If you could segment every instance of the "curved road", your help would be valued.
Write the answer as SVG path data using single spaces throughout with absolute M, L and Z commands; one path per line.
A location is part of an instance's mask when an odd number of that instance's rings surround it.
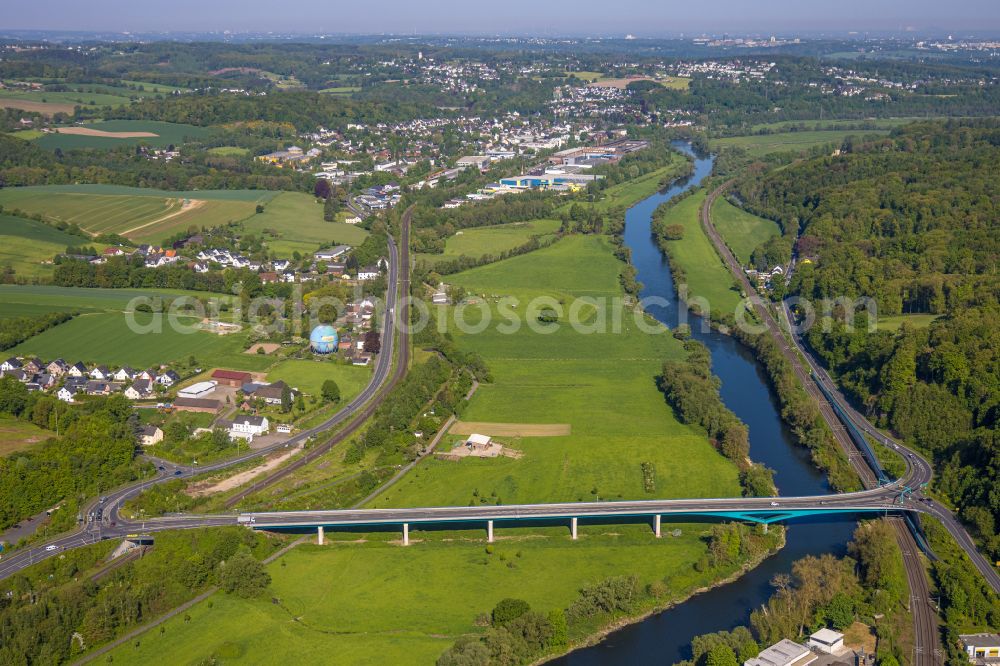
M 79 529 L 31 547 L 20 550 L 0 559 L 0 580 L 30 565 L 65 550 L 105 539 L 121 537 L 144 530 L 200 527 L 235 523 L 235 515 L 195 515 L 178 517 L 170 521 L 171 527 L 155 527 L 153 521 L 130 521 L 118 515 L 122 504 L 154 484 L 173 479 L 225 469 L 299 443 L 352 419 L 343 430 L 290 465 L 283 467 L 255 486 L 258 490 L 320 455 L 358 428 L 405 373 L 409 358 L 408 328 L 409 262 L 409 231 L 412 209 L 402 215 L 400 249 L 390 235 L 388 242 L 389 255 L 388 286 L 382 321 L 382 348 L 376 359 L 373 377 L 361 393 L 323 423 L 295 435 L 287 440 L 231 458 L 204 465 L 191 466 L 150 458 L 158 468 L 156 474 L 138 482 L 106 492 L 103 497 L 93 499 L 80 510 L 86 521 Z M 396 345 L 395 330 L 400 330 L 396 371 L 392 372 Z M 397 314 L 397 293 L 404 297 Z M 404 326 L 396 327 L 397 315 Z M 92 514 L 98 514 L 94 520 L 89 519 Z

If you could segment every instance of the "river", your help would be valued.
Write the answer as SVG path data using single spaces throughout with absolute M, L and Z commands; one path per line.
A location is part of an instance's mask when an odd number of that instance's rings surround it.
M 652 212 L 662 203 L 698 185 L 710 174 L 714 158 L 695 154 L 687 143 L 674 146 L 694 158 L 694 173 L 631 207 L 626 214 L 625 243 L 631 250 L 632 261 L 644 286 L 641 296 L 663 298 L 667 305 L 647 307 L 649 314 L 673 329 L 684 315 L 691 326 L 693 337 L 706 345 L 711 353 L 713 372 L 722 381 L 721 396 L 726 405 L 749 427 L 751 458 L 775 470 L 775 482 L 781 495 L 819 494 L 832 492 L 824 475 L 811 464 L 807 449 L 796 445 L 780 417 L 780 409 L 763 370 L 750 351 L 730 337 L 711 330 L 703 331 L 700 319 L 683 311 L 666 259 L 651 235 Z M 590 666 L 616 664 L 661 666 L 690 658 L 690 640 L 700 634 L 729 629 L 748 622 L 750 611 L 767 601 L 773 591 L 769 583 L 775 574 L 790 571 L 792 562 L 807 555 L 843 554 L 856 522 L 850 518 L 796 522 L 788 527 L 785 548 L 737 580 L 694 597 L 684 603 L 608 635 L 602 643 L 576 651 L 550 662 L 562 666 Z

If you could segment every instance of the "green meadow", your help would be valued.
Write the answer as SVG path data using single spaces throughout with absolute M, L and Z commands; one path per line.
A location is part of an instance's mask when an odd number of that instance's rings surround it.
M 734 205 L 720 195 L 715 201 L 711 211 L 712 221 L 718 231 L 740 262 L 745 265 L 749 263 L 753 250 L 774 236 L 779 236 L 781 232 L 778 224 L 770 220 L 758 217 Z
M 774 152 L 799 151 L 827 144 L 839 144 L 848 136 L 861 137 L 874 134 L 881 135 L 888 135 L 889 129 L 867 130 L 839 130 L 800 131 L 721 138 L 710 140 L 711 150 L 716 151 L 722 148 L 734 146 L 744 148 L 751 157 L 762 157 Z
M 301 545 L 267 567 L 273 583 L 266 597 L 247 601 L 218 592 L 185 612 L 115 649 L 111 654 L 114 663 L 200 663 L 215 658 L 228 663 L 283 664 L 289 663 L 396 664 L 431 664 L 462 635 L 476 635 L 485 630 L 474 621 L 505 597 L 523 598 L 541 613 L 568 606 L 582 587 L 615 575 L 635 574 L 642 586 L 663 578 L 674 597 L 710 583 L 719 572 L 696 572 L 691 564 L 706 552 L 702 525 L 680 524 L 681 536 L 653 539 L 648 526 L 581 527 L 580 541 L 572 542 L 567 534 L 506 537 L 500 529 L 493 554 L 485 553 L 482 534 L 453 540 L 413 531 L 411 546 L 405 549 L 377 537 L 363 542 L 337 542 L 328 546 Z
M 680 344 L 664 327 L 648 323 L 653 332 L 641 331 L 634 312 L 622 305 L 618 275 L 623 265 L 613 257 L 608 237 L 573 235 L 547 248 L 450 276 L 447 282 L 464 287 L 479 303 L 461 308 L 444 308 L 437 314 L 448 318 L 450 331 L 461 348 L 480 352 L 489 366 L 495 381 L 481 385 L 462 417 L 465 421 L 570 424 L 570 436 L 506 438 L 506 444 L 524 454 L 519 458 L 444 460 L 431 458 L 370 504 L 374 507 L 434 505 L 463 505 L 486 496 L 508 503 L 656 497 L 692 497 L 740 494 L 736 469 L 707 442 L 703 432 L 678 423 L 655 383 L 663 361 L 683 354 Z M 551 305 L 563 309 L 553 333 L 534 332 L 523 322 L 536 322 L 537 314 L 528 312 L 527 303 L 537 296 L 549 297 Z M 569 310 L 578 297 L 593 299 L 603 307 L 582 306 L 581 319 L 601 332 L 576 332 L 569 324 Z M 454 322 L 457 316 L 473 326 L 484 322 L 481 307 L 487 307 L 492 321 L 481 333 L 461 332 Z M 645 462 L 655 467 L 656 483 L 651 493 L 644 488 L 641 464 Z M 501 332 L 507 317 L 520 319 L 522 328 L 512 335 Z M 607 316 L 607 326 L 600 326 L 598 316 Z
M 371 367 L 354 366 L 339 362 L 311 360 L 297 360 L 292 359 L 279 362 L 268 371 L 267 380 L 271 382 L 282 380 L 292 387 L 300 390 L 310 396 L 320 396 L 323 382 L 328 379 L 333 379 L 339 386 L 341 393 L 341 402 L 346 403 L 361 392 L 371 379 L 372 371 Z
M 29 448 L 33 445 L 53 437 L 54 433 L 40 428 L 29 422 L 5 416 L 0 416 L 0 457 L 9 455 Z
M 305 255 L 332 244 L 346 244 L 354 246 L 361 244 L 368 234 L 363 228 L 341 222 L 326 222 L 323 218 L 323 206 L 313 197 L 305 193 L 283 192 L 276 195 L 265 207 L 264 212 L 246 219 L 243 225 L 246 230 L 263 236 L 271 250 L 281 256 L 290 256 L 295 250 Z
M 666 242 L 672 264 L 683 270 L 685 277 L 678 289 L 685 284 L 691 297 L 698 297 L 706 299 L 712 311 L 732 314 L 741 300 L 740 292 L 734 288 L 734 280 L 701 227 L 699 216 L 699 211 L 706 197 L 705 191 L 701 189 L 670 207 L 664 218 L 664 224 L 678 224 L 684 227 L 683 239 Z
M 52 268 L 51 263 L 55 255 L 65 252 L 67 247 L 89 243 L 86 239 L 63 232 L 42 222 L 6 215 L 0 215 L 0 266 L 11 266 L 18 276 L 33 278 L 51 274 Z
M 444 252 L 440 254 L 418 254 L 418 258 L 432 263 L 457 259 L 459 256 L 478 257 L 485 255 L 496 255 L 524 244 L 534 237 L 546 238 L 556 234 L 561 224 L 559 220 L 545 219 L 460 230 L 447 239 Z

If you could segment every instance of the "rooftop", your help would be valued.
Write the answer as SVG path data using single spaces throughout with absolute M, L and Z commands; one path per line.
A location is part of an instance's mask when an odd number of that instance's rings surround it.
M 744 666 L 804 666 L 816 660 L 817 656 L 804 646 L 787 639 L 784 639 L 765 649 L 755 658 L 749 659 L 744 662 Z

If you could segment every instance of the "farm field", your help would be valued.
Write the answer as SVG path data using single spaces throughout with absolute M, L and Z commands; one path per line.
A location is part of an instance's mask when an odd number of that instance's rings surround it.
M 461 636 L 485 631 L 474 623 L 477 615 L 489 612 L 502 597 L 521 597 L 542 613 L 568 606 L 581 587 L 624 572 L 636 575 L 641 586 L 664 577 L 672 594 L 683 594 L 708 583 L 719 573 L 697 573 L 690 564 L 707 552 L 701 537 L 703 525 L 681 525 L 681 536 L 653 540 L 647 526 L 581 527 L 581 540 L 572 543 L 564 529 L 559 535 L 505 538 L 501 529 L 493 555 L 484 554 L 484 538 L 443 540 L 430 533 L 411 532 L 412 545 L 404 551 L 382 539 L 322 546 L 301 545 L 268 566 L 273 585 L 265 598 L 246 600 L 219 592 L 165 623 L 163 632 L 152 630 L 112 651 L 113 663 L 198 663 L 214 655 L 228 660 L 268 664 L 324 662 L 335 653 L 337 663 L 382 665 L 388 663 L 432 663 Z
M 219 147 L 214 147 L 207 150 L 208 153 L 223 156 L 244 156 L 249 154 L 249 149 L 236 146 L 221 146 Z
M 18 109 L 23 111 L 36 112 L 45 115 L 51 116 L 57 113 L 73 114 L 75 109 L 75 105 L 67 103 L 41 102 L 18 98 L 0 97 L 0 108 Z
M 270 369 L 267 376 L 269 382 L 284 380 L 290 387 L 299 389 L 310 396 L 320 396 L 323 382 L 328 379 L 333 379 L 339 386 L 341 393 L 341 404 L 346 403 L 358 395 L 371 378 L 372 368 L 349 365 L 337 362 L 304 360 L 293 360 L 280 361 Z
M 38 214 L 49 220 L 75 224 L 91 234 L 113 233 L 123 235 L 134 241 L 158 243 L 175 233 L 191 226 L 213 226 L 239 220 L 254 214 L 256 202 L 268 200 L 274 194 L 262 191 L 231 191 L 168 192 L 157 190 L 94 185 L 73 186 L 40 186 L 3 189 L 0 193 L 0 204 L 7 210 L 19 209 L 28 214 Z
M 531 318 L 525 305 L 534 297 L 547 296 L 567 306 L 577 297 L 612 300 L 623 295 L 617 280 L 622 264 L 614 258 L 608 237 L 573 235 L 541 250 L 449 276 L 448 281 L 487 303 L 493 323 L 480 333 L 464 333 L 449 324 L 458 346 L 481 353 L 492 371 L 494 382 L 482 384 L 462 416 L 463 421 L 570 425 L 570 436 L 500 438 L 501 442 L 524 453 L 523 458 L 428 460 L 369 505 L 373 507 L 468 504 L 480 497 L 495 497 L 504 503 L 657 497 L 721 496 L 740 493 L 736 468 L 709 445 L 702 431 L 678 423 L 655 384 L 663 360 L 683 355 L 681 344 L 659 325 L 652 334 L 640 331 L 631 312 L 619 303 L 608 306 L 608 330 L 588 334 L 572 330 L 564 314 L 555 333 L 536 333 L 524 325 L 513 335 L 500 332 L 501 306 L 522 321 Z M 641 466 L 645 461 L 655 468 L 655 488 L 645 488 Z M 471 305 L 466 322 L 476 325 L 479 306 Z M 584 321 L 596 322 L 594 307 L 583 307 Z M 609 324 L 621 316 L 622 326 L 617 334 Z M 451 318 L 456 309 L 442 307 L 438 312 Z
M 838 143 L 848 136 L 883 135 L 888 135 L 889 129 L 879 129 L 875 130 L 831 130 L 787 132 L 770 134 L 720 138 L 710 140 L 710 146 L 713 152 L 725 147 L 735 146 L 744 148 L 751 157 L 761 157 L 775 152 L 794 151 L 799 151 L 826 144 Z
M 129 96 L 121 94 L 107 86 L 95 86 L 103 92 L 88 92 L 92 87 L 85 84 L 72 91 L 43 91 L 37 90 L 27 91 L 6 89 L 0 92 L 0 98 L 9 99 L 61 104 L 86 107 L 115 106 L 120 106 L 131 101 Z
M 65 287 L 46 285 L 0 285 L 0 315 L 17 316 L 33 308 L 45 308 L 49 311 L 62 310 L 114 310 L 120 312 L 127 310 L 130 301 L 137 296 L 161 297 L 165 300 L 182 296 L 189 296 L 200 299 L 216 298 L 221 299 L 232 298 L 221 294 L 167 289 L 146 290 L 140 289 L 128 289 Z
M 81 237 L 69 234 L 38 221 L 0 214 L 0 266 L 11 266 L 18 276 L 33 278 L 51 274 L 52 268 L 51 262 L 54 256 L 65 251 L 67 246 L 78 245 L 89 242 Z
M 418 258 L 433 263 L 455 259 L 461 256 L 478 257 L 485 255 L 495 255 L 522 245 L 535 236 L 548 237 L 556 233 L 561 225 L 560 220 L 546 219 L 492 226 L 463 229 L 447 239 L 444 254 L 417 254 Z
M 4 457 L 14 453 L 28 449 L 34 445 L 54 436 L 54 433 L 44 430 L 31 423 L 0 415 L 0 457 Z
M 779 236 L 781 232 L 778 224 L 771 220 L 764 219 L 747 212 L 720 196 L 715 201 L 711 211 L 713 223 L 727 244 L 741 263 L 745 265 L 749 263 L 753 250 L 774 236 Z
M 690 296 L 705 298 L 713 312 L 734 313 L 741 299 L 740 293 L 733 288 L 734 282 L 702 228 L 699 219 L 699 210 L 706 197 L 705 191 L 702 189 L 673 205 L 666 214 L 665 224 L 681 224 L 684 228 L 683 239 L 668 242 L 671 261 L 686 274 L 685 280 Z
M 263 235 L 271 251 L 286 257 L 297 251 L 304 255 L 310 254 L 323 246 L 340 243 L 356 246 L 363 242 L 368 234 L 364 229 L 341 222 L 326 222 L 323 218 L 323 208 L 312 196 L 303 193 L 283 192 L 278 194 L 266 205 L 263 213 L 245 220 L 243 225 L 246 231 Z
M 64 151 L 75 149 L 100 149 L 143 143 L 162 148 L 172 144 L 177 145 L 184 143 L 187 137 L 202 138 L 209 134 L 210 129 L 190 125 L 148 120 L 113 120 L 85 124 L 83 127 L 104 132 L 136 133 L 137 132 L 156 134 L 152 137 L 113 138 L 111 137 L 50 133 L 35 141 L 37 145 L 44 148 L 54 150 L 58 148 Z

